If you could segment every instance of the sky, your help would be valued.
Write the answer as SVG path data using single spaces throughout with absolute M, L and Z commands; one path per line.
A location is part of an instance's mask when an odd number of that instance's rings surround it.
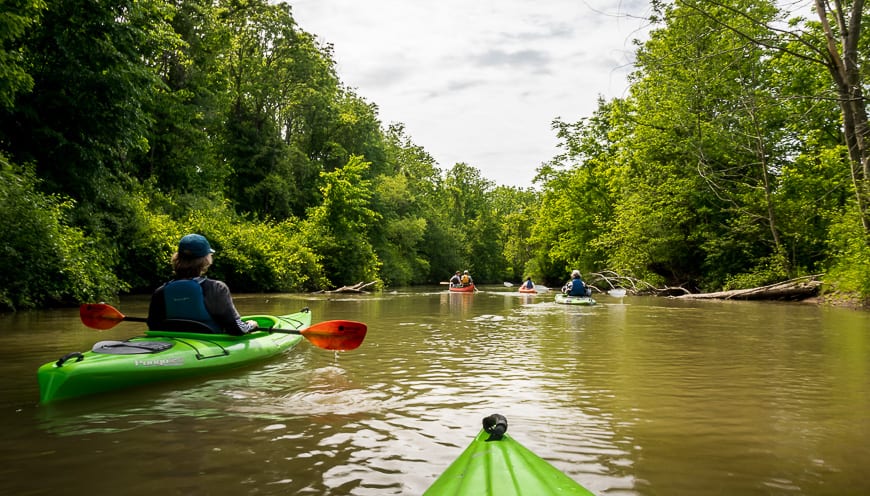
M 571 123 L 593 114 L 599 97 L 610 98 L 626 96 L 636 46 L 632 40 L 646 40 L 649 0 L 289 0 L 295 20 L 304 31 L 314 34 L 323 43 L 332 43 L 340 81 L 376 107 L 382 124 L 401 123 L 414 144 L 425 149 L 444 171 L 460 161 L 478 169 L 483 177 L 498 185 L 531 187 L 537 168 L 560 152 L 551 123 L 556 117 Z

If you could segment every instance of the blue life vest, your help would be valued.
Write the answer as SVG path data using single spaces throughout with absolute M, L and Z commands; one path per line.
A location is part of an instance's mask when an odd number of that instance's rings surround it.
M 571 288 L 568 294 L 571 296 L 587 296 L 587 293 L 585 285 L 582 280 L 583 279 L 578 278 L 574 278 L 571 282 Z
M 220 327 L 211 316 L 205 307 L 203 291 L 201 285 L 206 280 L 203 276 L 193 279 L 185 279 L 170 281 L 164 287 L 164 299 L 166 307 L 166 320 L 187 320 L 201 322 L 210 328 L 213 332 L 218 333 L 222 332 Z

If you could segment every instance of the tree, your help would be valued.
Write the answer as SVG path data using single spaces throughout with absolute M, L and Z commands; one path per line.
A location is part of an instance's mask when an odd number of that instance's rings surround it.
M 409 180 L 405 175 L 380 175 L 374 183 L 373 205 L 381 220 L 372 226 L 372 243 L 382 265 L 380 275 L 385 284 L 390 286 L 405 285 L 413 282 L 424 281 L 429 272 L 429 263 L 423 255 L 421 248 L 428 223 L 426 219 L 419 215 L 416 199 L 409 188 Z
M 331 282 L 338 285 L 375 280 L 381 265 L 371 243 L 370 231 L 381 218 L 371 207 L 370 201 L 372 196 L 371 181 L 365 178 L 369 165 L 361 157 L 353 156 L 344 167 L 331 172 L 322 172 L 320 176 L 320 189 L 323 199 L 322 204 L 310 208 L 303 229 L 311 246 L 323 257 L 323 266 Z
M 224 62 L 229 46 L 229 30 L 221 17 L 223 10 L 213 2 L 207 0 L 173 1 L 175 11 L 169 23 L 178 38 L 176 43 L 165 47 L 163 51 L 155 54 L 151 64 L 163 84 L 158 86 L 153 103 L 147 110 L 153 118 L 148 135 L 148 150 L 133 159 L 137 164 L 137 177 L 144 181 L 152 181 L 160 192 L 176 196 L 209 193 L 214 196 L 223 195 L 231 171 L 226 161 L 221 159 L 217 138 L 221 132 L 228 105 L 228 76 Z
M 613 235 L 609 231 L 614 214 L 614 205 L 621 168 L 611 136 L 620 102 L 607 103 L 599 98 L 599 107 L 592 116 L 574 123 L 568 123 L 556 118 L 553 123 L 562 152 L 539 168 L 536 180 L 544 185 L 537 221 L 532 229 L 530 240 L 535 249 L 533 265 L 538 276 L 550 281 L 562 281 L 573 268 L 584 272 L 598 269 L 607 263 L 610 243 L 600 241 L 610 239 Z
M 833 0 L 834 9 L 830 9 L 827 1 L 815 0 L 816 10 L 825 36 L 823 64 L 830 73 L 836 89 L 843 119 L 843 129 L 850 160 L 850 170 L 855 190 L 856 200 L 865 234 L 865 241 L 870 247 L 870 127 L 868 123 L 866 107 L 867 103 L 863 90 L 864 84 L 863 72 L 861 68 L 865 61 L 860 59 L 859 45 L 861 41 L 864 16 L 864 0 L 853 0 L 850 7 L 847 2 Z M 832 18 L 836 27 L 831 27 Z
M 0 154 L 0 247 L 0 310 L 28 309 L 49 304 L 59 305 L 112 298 L 117 291 L 127 288 L 126 282 L 118 280 L 112 269 L 118 258 L 118 252 L 103 249 L 98 242 L 68 222 L 68 214 L 74 205 L 70 199 L 59 195 L 45 195 L 38 191 L 39 182 L 32 170 L 15 167 Z
M 788 53 L 794 57 L 812 62 L 821 66 L 829 73 L 835 97 L 841 109 L 843 138 L 848 151 L 848 168 L 852 179 L 855 197 L 860 219 L 865 232 L 865 241 L 870 247 L 870 129 L 868 125 L 862 67 L 865 63 L 861 56 L 862 30 L 865 17 L 863 0 L 844 1 L 840 0 L 827 1 L 815 0 L 814 5 L 820 29 L 814 29 L 810 24 L 807 31 L 781 29 L 772 24 L 780 18 L 771 19 L 755 17 L 752 12 L 743 12 L 742 6 L 716 1 L 680 0 L 676 3 L 709 18 L 747 40 L 763 47 Z M 752 26 L 753 30 L 746 30 L 743 26 Z M 740 24 L 733 23 L 734 19 L 740 19 Z
M 40 13 L 45 7 L 45 2 L 41 0 L 6 0 L 0 8 L 0 108 L 9 108 L 13 107 L 16 94 L 29 92 L 33 86 L 33 79 L 22 64 L 22 60 L 19 55 L 20 41 L 31 26 L 38 21 Z
M 465 163 L 457 163 L 446 172 L 440 195 L 441 206 L 451 227 L 449 230 L 459 243 L 461 256 L 458 263 L 474 273 L 475 280 L 482 282 L 499 280 L 505 277 L 505 268 L 507 263 L 502 252 L 500 220 L 493 209 L 491 196 L 494 186 L 492 182 L 482 177 L 479 170 Z
M 129 170 L 129 154 L 147 149 L 146 138 L 150 117 L 145 110 L 160 81 L 145 61 L 153 60 L 152 54 L 171 44 L 174 36 L 166 24 L 170 9 L 162 2 L 151 0 L 138 1 L 122 0 L 98 3 L 81 0 L 48 1 L 41 21 L 24 38 L 21 51 L 25 61 L 24 67 L 34 81 L 33 92 L 19 95 L 14 108 L 0 120 L 0 138 L 15 162 L 35 163 L 40 177 L 44 179 L 43 187 L 55 192 L 62 191 L 85 203 L 110 202 L 115 181 Z
M 539 196 L 536 190 L 512 187 L 500 186 L 495 188 L 491 196 L 491 201 L 495 217 L 500 220 L 499 243 L 502 247 L 502 253 L 506 262 L 504 270 L 504 275 L 507 280 L 520 280 L 525 276 L 542 277 L 542 273 L 530 263 L 533 258 L 533 247 L 529 241 L 539 208 Z

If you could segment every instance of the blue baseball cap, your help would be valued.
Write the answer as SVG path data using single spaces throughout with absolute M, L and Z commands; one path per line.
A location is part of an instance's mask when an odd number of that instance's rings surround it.
M 197 258 L 203 257 L 216 252 L 211 248 L 207 239 L 203 236 L 199 234 L 188 234 L 180 240 L 178 248 L 178 253 L 186 257 Z

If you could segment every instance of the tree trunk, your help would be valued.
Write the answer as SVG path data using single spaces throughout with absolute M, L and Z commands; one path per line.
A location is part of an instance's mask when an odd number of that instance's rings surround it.
M 800 300 L 816 296 L 822 284 L 817 275 L 812 275 L 794 279 L 762 287 L 709 293 L 693 294 L 685 294 L 674 297 L 684 299 L 727 299 L 750 300 Z
M 865 242 L 870 243 L 870 184 L 870 152 L 867 147 L 870 140 L 870 131 L 862 88 L 862 80 L 858 61 L 859 55 L 858 51 L 864 0 L 854 0 L 847 20 L 845 15 L 843 1 L 833 0 L 834 9 L 828 12 L 829 1 L 815 0 L 816 10 L 826 37 L 826 44 L 828 59 L 826 65 L 837 88 L 840 106 L 843 113 L 843 128 L 851 165 L 851 174 L 861 219 L 865 232 Z M 837 30 L 840 34 L 839 44 L 829 21 L 829 16 L 836 20 Z

